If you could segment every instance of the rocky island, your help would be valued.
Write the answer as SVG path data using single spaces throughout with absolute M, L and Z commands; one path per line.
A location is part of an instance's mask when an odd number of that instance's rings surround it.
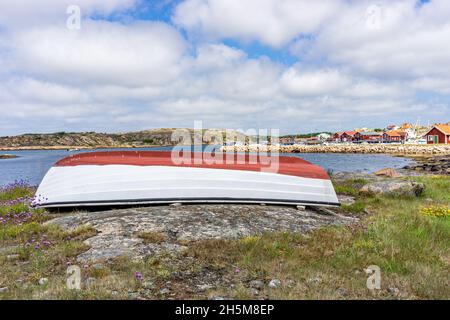
M 194 138 L 207 143 L 202 136 L 202 131 L 197 132 L 192 129 L 163 128 L 161 129 L 153 129 L 135 132 L 119 133 L 74 132 L 63 132 L 44 134 L 27 134 L 15 136 L 10 136 L 0 137 L 0 150 L 42 150 L 65 149 L 90 149 L 113 148 L 127 148 L 169 146 L 175 145 L 179 142 L 172 140 L 172 134 L 177 130 L 182 130 L 190 135 L 192 142 Z M 218 129 L 212 129 L 208 132 L 224 136 L 226 130 Z M 242 138 L 245 135 L 232 131 L 235 135 Z
M 0 159 L 11 159 L 16 158 L 19 156 L 8 154 L 0 154 Z

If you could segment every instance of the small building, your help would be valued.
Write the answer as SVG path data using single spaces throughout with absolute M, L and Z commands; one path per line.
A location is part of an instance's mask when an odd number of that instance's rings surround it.
M 323 142 L 317 137 L 309 137 L 308 139 L 307 137 L 305 143 L 308 145 L 315 145 L 320 144 Z
M 343 132 L 338 132 L 333 135 L 333 141 L 346 142 L 354 141 L 356 132 L 354 131 L 347 131 Z
M 336 142 L 340 141 L 341 136 L 343 132 L 336 132 L 332 137 L 333 141 L 337 141 Z
M 404 142 L 408 139 L 409 136 L 407 131 L 399 130 L 395 131 L 401 136 L 401 141 Z
M 368 132 L 357 132 L 355 135 L 355 140 L 359 141 L 376 142 L 381 141 L 382 137 L 383 137 L 383 133 L 379 132 L 370 131 Z
M 383 141 L 386 142 L 402 142 L 406 141 L 407 137 L 407 133 L 403 131 L 388 131 L 383 133 Z
M 295 139 L 292 137 L 281 137 L 279 140 L 280 144 L 283 145 L 294 145 L 295 143 Z
M 294 144 L 302 144 L 300 145 L 306 144 L 307 138 L 302 138 L 298 137 L 294 139 Z
M 425 135 L 426 140 L 428 144 L 450 144 L 450 125 L 448 124 L 436 124 Z
M 331 135 L 327 133 L 319 133 L 321 134 L 317 135 L 317 138 L 322 141 L 325 141 L 330 139 L 331 137 Z

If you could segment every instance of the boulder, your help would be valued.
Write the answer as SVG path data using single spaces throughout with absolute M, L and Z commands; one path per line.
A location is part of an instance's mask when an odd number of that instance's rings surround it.
M 379 194 L 386 195 L 409 196 L 419 196 L 424 192 L 425 186 L 421 183 L 411 181 L 403 180 L 390 180 L 384 181 L 373 182 L 366 185 L 361 188 L 360 192 L 364 194 Z
M 402 176 L 398 173 L 392 168 L 384 168 L 386 169 L 382 169 L 376 172 L 375 171 L 375 175 L 380 176 L 385 176 L 395 178 L 395 177 L 399 177 Z
M 351 205 L 355 203 L 355 201 L 356 201 L 354 197 L 343 195 L 338 195 L 339 202 L 342 204 L 347 205 Z
M 263 281 L 259 280 L 252 280 L 249 285 L 251 286 L 249 287 L 260 290 L 264 288 L 264 286 L 265 286 Z
M 273 289 L 278 288 L 280 285 L 281 287 L 281 281 L 278 279 L 274 279 L 269 282 L 269 287 Z

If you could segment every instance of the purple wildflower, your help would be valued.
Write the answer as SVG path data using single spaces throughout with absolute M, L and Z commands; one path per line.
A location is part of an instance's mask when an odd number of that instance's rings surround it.
M 141 283 L 143 280 L 143 276 L 141 272 L 135 272 L 135 276 L 136 280 L 140 281 Z

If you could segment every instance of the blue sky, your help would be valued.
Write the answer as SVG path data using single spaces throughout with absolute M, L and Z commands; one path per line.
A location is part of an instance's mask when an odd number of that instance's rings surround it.
M 27 132 L 92 131 L 112 132 L 138 130 L 161 127 L 192 127 L 194 121 L 203 121 L 205 127 L 241 129 L 264 128 L 278 128 L 283 133 L 348 130 L 357 127 L 382 127 L 391 123 L 415 122 L 419 119 L 423 124 L 450 121 L 450 2 L 443 0 L 424 1 L 406 0 L 355 1 L 337 0 L 306 1 L 302 0 L 163 0 L 159 1 L 127 0 L 40 0 L 3 1 L 0 5 L 0 107 L 5 112 L 0 121 L 0 136 Z M 73 31 L 67 28 L 67 6 L 77 4 L 82 11 L 81 28 Z

